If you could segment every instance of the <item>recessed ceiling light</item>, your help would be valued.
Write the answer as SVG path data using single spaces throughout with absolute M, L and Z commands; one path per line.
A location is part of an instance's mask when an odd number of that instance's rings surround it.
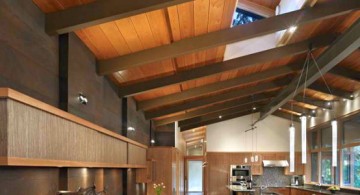
M 155 142 L 155 140 L 153 139 L 151 139 L 151 143 L 154 144 Z
M 219 118 L 220 119 L 223 117 L 220 115 Z
M 135 131 L 135 128 L 130 126 L 130 127 L 127 128 L 128 131 Z
M 257 108 L 255 106 L 251 109 L 256 110 Z
M 298 26 L 291 26 L 288 30 L 288 32 L 293 33 L 296 31 L 297 27 Z
M 350 98 L 354 98 L 354 95 L 352 94 L 351 93 Z

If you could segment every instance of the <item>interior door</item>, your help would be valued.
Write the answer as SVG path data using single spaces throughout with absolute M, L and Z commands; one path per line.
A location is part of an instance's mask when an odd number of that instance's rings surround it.
M 203 194 L 203 169 L 202 164 L 203 166 L 203 161 L 201 160 L 192 160 L 188 159 L 187 162 L 187 170 L 186 168 L 187 174 L 186 173 L 187 176 L 186 191 L 188 195 L 199 195 Z

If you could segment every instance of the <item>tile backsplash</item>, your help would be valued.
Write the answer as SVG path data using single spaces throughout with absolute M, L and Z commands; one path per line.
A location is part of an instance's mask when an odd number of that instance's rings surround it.
M 278 167 L 264 167 L 263 174 L 264 175 L 258 176 L 253 176 L 253 180 L 257 186 L 259 187 L 263 185 L 265 186 L 274 187 L 278 187 L 287 186 L 291 184 L 291 180 L 292 176 L 290 176 L 284 175 L 284 168 Z

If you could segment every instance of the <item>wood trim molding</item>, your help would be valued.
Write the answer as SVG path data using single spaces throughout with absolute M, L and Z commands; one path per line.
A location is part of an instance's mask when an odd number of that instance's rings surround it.
M 79 117 L 64 111 L 45 103 L 26 95 L 12 89 L 8 88 L 0 88 L 0 100 L 1 98 L 5 99 L 8 98 L 25 104 L 44 111 L 62 118 L 76 123 L 83 126 L 87 127 L 104 134 L 126 142 L 146 149 L 149 147 L 147 146 L 120 135 L 114 132 L 97 125 Z
M 244 10 L 255 13 L 264 17 L 270 17 L 275 16 L 275 10 L 272 9 L 255 3 L 251 1 L 247 0 L 238 0 L 238 2 L 237 7 Z
M 70 161 L 59 160 L 37 159 L 24 158 L 12 157 L 0 157 L 0 165 L 3 166 L 30 166 L 51 167 L 87 167 L 91 168 L 95 167 L 104 168 L 146 168 L 146 165 L 121 164 L 110 163 L 92 162 Z

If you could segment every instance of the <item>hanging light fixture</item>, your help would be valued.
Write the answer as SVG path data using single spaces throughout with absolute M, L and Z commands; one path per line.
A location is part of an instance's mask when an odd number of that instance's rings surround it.
M 335 167 L 337 166 L 337 135 L 338 127 L 337 122 L 336 120 L 332 120 L 331 122 L 332 130 L 332 166 Z
M 289 135 L 290 141 L 290 172 L 294 172 L 295 170 L 295 128 L 293 124 L 291 124 L 289 128 L 289 133 L 290 137 Z
M 302 164 L 306 164 L 306 153 L 307 147 L 306 140 L 307 132 L 306 134 L 307 124 L 307 119 L 306 115 L 302 115 L 300 118 L 301 122 L 301 137 L 302 143 L 301 141 L 302 153 Z

